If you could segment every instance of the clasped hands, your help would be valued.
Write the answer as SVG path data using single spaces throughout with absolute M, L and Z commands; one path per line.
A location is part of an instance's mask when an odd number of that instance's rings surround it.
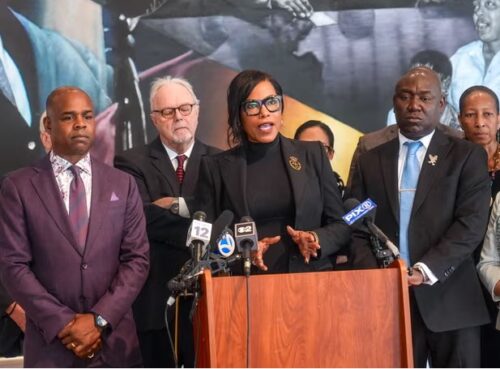
M 317 257 L 317 252 L 320 248 L 319 242 L 312 233 L 306 231 L 294 230 L 291 226 L 287 226 L 287 231 L 294 242 L 299 248 L 301 254 L 304 258 L 305 263 L 309 263 L 311 257 Z M 264 271 L 267 271 L 268 269 L 263 260 L 263 256 L 270 246 L 279 242 L 282 236 L 275 236 L 273 237 L 266 237 L 258 241 L 258 250 L 252 252 L 252 264 Z
M 94 316 L 91 312 L 84 314 L 76 314 L 72 321 L 71 321 L 59 332 L 58 337 L 66 348 L 72 351 L 75 355 L 81 359 L 90 359 L 94 357 L 95 353 L 101 349 L 102 342 L 101 339 L 101 333 L 94 323 Z

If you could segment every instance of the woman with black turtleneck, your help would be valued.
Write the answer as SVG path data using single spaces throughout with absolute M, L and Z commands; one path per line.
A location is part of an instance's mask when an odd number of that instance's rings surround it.
M 272 76 L 260 71 L 246 70 L 237 75 L 230 84 L 227 97 L 229 118 L 228 141 L 235 147 L 222 153 L 202 159 L 199 186 L 197 192 L 199 209 L 204 210 L 212 222 L 224 209 L 232 210 L 237 221 L 244 216 L 251 216 L 255 221 L 259 237 L 259 251 L 252 253 L 253 272 L 260 270 L 275 273 L 330 270 L 332 265 L 328 256 L 334 253 L 350 241 L 350 230 L 341 217 L 344 212 L 339 191 L 327 157 L 320 143 L 294 141 L 284 137 L 278 132 L 283 124 L 282 115 L 284 109 L 282 88 Z

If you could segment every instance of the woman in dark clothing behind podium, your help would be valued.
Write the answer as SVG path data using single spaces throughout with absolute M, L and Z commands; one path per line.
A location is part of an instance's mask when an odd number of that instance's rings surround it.
M 222 153 L 202 159 L 198 191 L 200 209 L 204 210 L 212 221 L 224 210 L 228 209 L 234 212 L 236 223 L 244 216 L 250 216 L 255 221 L 259 237 L 259 251 L 252 253 L 253 272 L 260 270 L 276 273 L 331 270 L 332 265 L 328 257 L 350 242 L 350 230 L 341 217 L 344 212 L 339 191 L 325 151 L 319 142 L 303 142 L 287 139 L 278 132 L 283 124 L 284 102 L 282 88 L 272 76 L 260 71 L 247 70 L 238 74 L 230 84 L 227 97 L 229 118 L 228 141 L 233 148 Z

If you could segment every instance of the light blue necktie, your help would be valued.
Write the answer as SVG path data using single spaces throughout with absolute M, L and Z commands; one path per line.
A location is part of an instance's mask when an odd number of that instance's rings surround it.
M 408 228 L 417 185 L 420 171 L 420 165 L 416 154 L 418 150 L 423 144 L 419 141 L 413 142 L 405 142 L 404 144 L 407 148 L 407 153 L 400 184 L 400 220 L 399 247 L 401 256 L 407 265 L 411 265 L 408 242 Z

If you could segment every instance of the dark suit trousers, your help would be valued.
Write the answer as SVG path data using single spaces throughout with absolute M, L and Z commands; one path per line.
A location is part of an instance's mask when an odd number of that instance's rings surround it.
M 453 367 L 457 368 L 474 367 L 480 367 L 480 327 L 473 327 L 443 332 L 431 332 L 425 325 L 417 306 L 411 287 L 410 289 L 413 346 L 414 364 L 415 367 L 425 368 L 428 359 L 431 367 Z

